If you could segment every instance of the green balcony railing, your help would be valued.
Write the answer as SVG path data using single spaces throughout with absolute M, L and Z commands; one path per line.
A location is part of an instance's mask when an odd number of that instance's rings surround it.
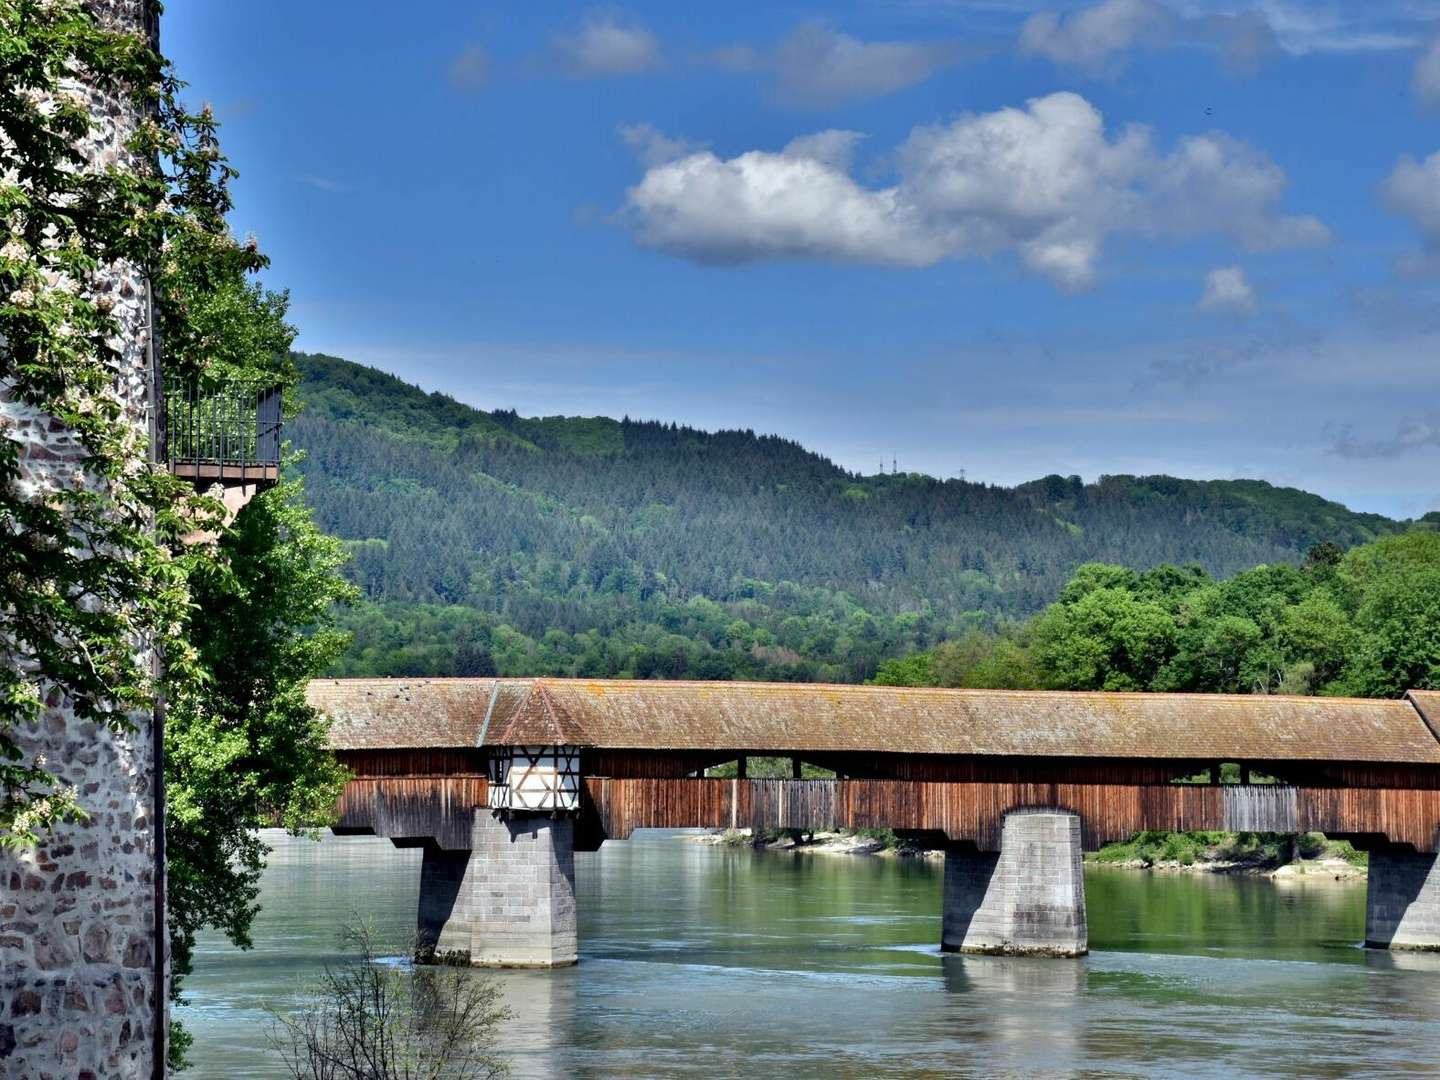
M 164 455 L 174 472 L 200 476 L 250 472 L 255 467 L 279 469 L 282 425 L 281 387 L 238 382 L 202 385 L 194 382 L 166 391 L 164 398 Z

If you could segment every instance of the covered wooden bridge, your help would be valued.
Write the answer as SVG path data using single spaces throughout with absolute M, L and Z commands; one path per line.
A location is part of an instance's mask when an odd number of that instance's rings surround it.
M 1412 692 L 1401 700 L 928 689 L 787 684 L 532 679 L 321 680 L 310 684 L 309 700 L 332 718 L 331 744 L 354 775 L 343 795 L 337 832 L 371 832 L 426 849 L 421 898 L 421 934 L 478 962 L 561 963 L 573 960 L 573 853 L 646 827 L 883 828 L 928 834 L 947 845 L 945 945 L 952 948 L 1072 954 L 1085 951 L 1080 852 L 1146 830 L 1318 831 L 1349 839 L 1372 853 L 1369 942 L 1394 947 L 1440 947 L 1440 874 L 1432 874 L 1440 827 L 1440 692 Z M 549 913 L 516 929 L 486 910 L 482 891 L 503 906 L 508 877 L 523 861 L 521 851 L 534 855 L 513 884 Z M 745 763 L 754 756 L 791 758 L 794 779 L 746 778 Z M 737 778 L 707 778 L 708 768 L 737 761 Z M 802 780 L 802 763 L 834 775 Z M 1219 783 L 1228 762 L 1240 783 Z

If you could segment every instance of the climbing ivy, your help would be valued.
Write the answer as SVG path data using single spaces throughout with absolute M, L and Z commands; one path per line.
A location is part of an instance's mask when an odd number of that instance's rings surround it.
M 175 105 L 175 83 L 144 36 L 107 29 L 75 0 L 0 0 L 0 387 L 9 400 L 62 423 L 84 449 L 71 474 L 21 475 L 21 444 L 10 430 L 0 436 L 0 653 L 0 846 L 30 845 L 55 819 L 84 815 L 72 790 L 59 787 L 43 759 L 25 760 L 13 735 L 17 725 L 33 722 L 44 706 L 66 700 L 77 716 L 118 729 L 155 699 L 156 669 L 146 645 L 159 647 L 174 677 L 185 678 L 194 660 L 178 632 L 187 615 L 186 571 L 166 543 L 183 529 L 185 516 L 205 513 L 163 469 L 147 463 L 147 433 L 128 416 L 122 393 L 121 341 L 106 272 L 119 261 L 152 267 L 169 231 L 189 214 L 183 202 L 171 203 L 172 180 L 158 163 L 168 155 L 181 170 L 191 167 L 174 153 L 187 144 L 189 120 Z M 150 118 L 130 138 L 128 161 L 96 168 L 84 151 L 96 125 L 90 94 L 130 97 Z

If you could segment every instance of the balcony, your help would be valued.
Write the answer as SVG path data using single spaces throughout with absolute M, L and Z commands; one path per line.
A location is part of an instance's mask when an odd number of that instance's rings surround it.
M 227 491 L 238 488 L 249 494 L 278 483 L 282 426 L 281 387 L 237 382 L 206 384 L 192 382 L 181 387 L 167 390 L 164 396 L 163 455 L 172 474 L 206 490 L 217 483 Z

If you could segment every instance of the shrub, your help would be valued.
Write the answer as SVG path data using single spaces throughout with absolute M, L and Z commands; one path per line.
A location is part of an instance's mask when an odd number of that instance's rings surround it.
M 385 962 L 371 925 L 357 921 L 341 932 L 341 944 L 354 955 L 336 965 L 327 964 L 320 980 L 305 991 L 298 1007 L 286 1015 L 271 1009 L 272 1024 L 267 1038 L 294 1080 L 492 1080 L 508 1075 L 508 1068 L 496 1051 L 498 1025 L 511 1014 L 501 1003 L 498 985 L 491 976 L 461 966 L 398 966 Z

